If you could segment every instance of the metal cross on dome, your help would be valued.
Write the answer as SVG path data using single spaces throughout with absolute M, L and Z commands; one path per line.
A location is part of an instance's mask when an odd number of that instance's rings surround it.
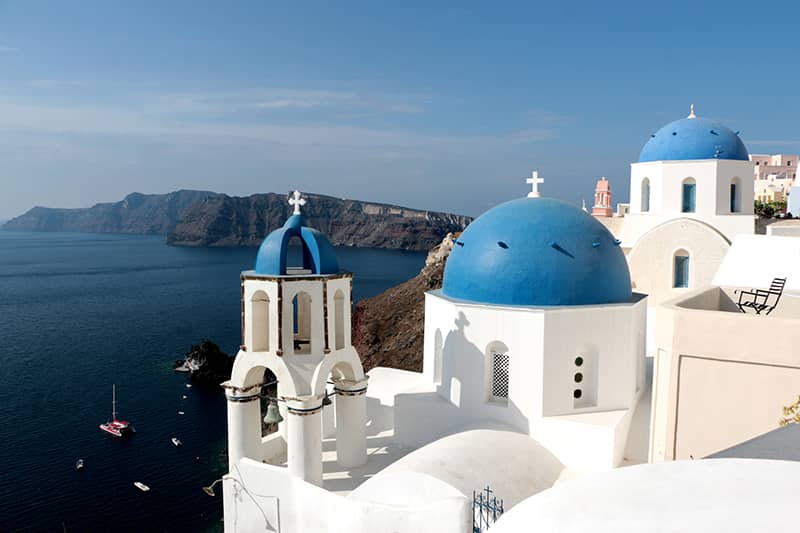
M 293 215 L 301 215 L 301 211 L 300 207 L 306 204 L 306 200 L 301 197 L 301 193 L 299 191 L 295 190 L 292 194 L 288 201 L 288 203 L 294 207 Z
M 533 190 L 527 194 L 528 198 L 537 198 L 541 196 L 538 185 L 544 183 L 544 179 L 538 177 L 538 171 L 532 171 L 532 177 L 526 179 L 526 183 L 531 184 Z

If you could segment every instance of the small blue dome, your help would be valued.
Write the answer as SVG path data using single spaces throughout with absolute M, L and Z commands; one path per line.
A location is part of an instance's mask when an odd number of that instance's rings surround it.
M 640 153 L 639 162 L 682 160 L 722 159 L 729 160 L 749 160 L 749 154 L 744 144 L 737 134 L 717 121 L 703 118 L 685 118 L 670 123 L 658 130 L 644 146 Z
M 619 243 L 605 227 L 591 215 L 570 204 L 550 198 L 520 198 L 494 207 L 472 222 L 458 239 L 446 263 L 442 292 L 447 296 L 482 303 L 532 306 L 581 305 L 628 302 L 632 297 L 629 269 Z
M 270 233 L 262 243 L 258 251 L 255 268 L 256 274 L 271 275 L 287 275 L 287 256 L 290 240 L 294 237 L 299 237 L 302 247 L 302 268 L 308 270 L 317 275 L 334 274 L 339 272 L 339 267 L 334 248 L 324 234 L 312 228 L 306 226 L 302 215 L 295 214 L 288 219 L 284 226 Z

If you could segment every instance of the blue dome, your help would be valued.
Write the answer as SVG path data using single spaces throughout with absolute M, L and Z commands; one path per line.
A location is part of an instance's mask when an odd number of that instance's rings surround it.
M 570 204 L 550 198 L 523 198 L 504 203 L 489 210 L 470 224 L 458 239 L 446 263 L 442 292 L 447 296 L 482 303 L 533 306 L 572 305 L 586 305 L 627 302 L 632 298 L 630 275 L 625 257 L 616 240 L 606 228 L 591 215 Z
M 703 118 L 685 118 L 670 123 L 658 130 L 644 146 L 640 153 L 639 162 L 682 160 L 723 159 L 749 161 L 749 153 L 737 133 L 716 121 Z
M 313 274 L 334 274 L 340 272 L 334 248 L 324 234 L 312 228 L 305 226 L 304 218 L 300 215 L 295 214 L 288 219 L 284 226 L 270 233 L 262 243 L 258 251 L 255 268 L 256 274 L 273 275 L 287 275 L 287 257 L 289 242 L 294 237 L 299 237 L 302 245 L 302 268 L 308 270 Z

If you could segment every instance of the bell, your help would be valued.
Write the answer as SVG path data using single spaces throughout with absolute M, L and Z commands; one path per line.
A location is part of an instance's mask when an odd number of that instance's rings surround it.
M 328 406 L 332 404 L 332 400 L 331 400 L 329 395 L 326 393 L 322 401 L 322 406 Z
M 263 420 L 267 424 L 276 424 L 281 422 L 284 420 L 280 413 L 278 405 L 275 403 L 270 402 L 267 408 L 267 412 Z

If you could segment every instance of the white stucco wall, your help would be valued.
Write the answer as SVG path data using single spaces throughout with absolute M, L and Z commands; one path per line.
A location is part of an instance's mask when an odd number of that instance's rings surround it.
M 800 239 L 795 237 L 762 235 L 737 236 L 712 281 L 713 286 L 723 286 L 745 288 L 768 288 L 774 278 L 787 278 L 785 292 L 800 292 Z
M 634 409 L 643 384 L 646 335 L 646 299 L 638 295 L 631 304 L 534 308 L 484 305 L 447 298 L 439 290 L 426 294 L 424 377 L 437 388 L 435 393 L 398 396 L 396 403 L 396 436 L 405 444 L 419 446 L 468 425 L 483 421 L 502 422 L 541 441 L 559 458 L 559 447 L 570 448 L 569 457 L 575 460 L 574 445 L 565 443 L 584 431 L 593 436 L 584 441 L 584 456 L 596 458 L 598 434 L 611 441 L 604 447 L 612 457 L 597 460 L 604 468 L 614 464 L 613 455 L 622 449 L 614 440 L 626 436 L 617 430 L 627 423 L 625 416 L 599 417 L 584 416 L 590 414 Z M 510 383 L 507 403 L 490 400 L 488 392 L 492 375 L 488 346 L 501 341 L 510 357 Z M 583 396 L 577 401 L 574 396 L 575 389 L 581 389 Z M 436 367 L 441 367 L 441 378 L 436 385 Z M 576 356 L 584 360 L 584 366 L 576 367 Z M 576 383 L 575 374 L 582 373 L 583 381 Z M 601 425 L 609 430 L 597 430 Z
M 624 247 L 633 247 L 641 237 L 651 229 L 675 218 L 682 217 L 700 220 L 719 230 L 728 240 L 732 240 L 737 234 L 754 234 L 753 209 L 754 192 L 750 178 L 753 174 L 753 163 L 748 161 L 711 160 L 689 161 L 661 161 L 631 164 L 631 174 L 630 213 L 626 216 L 622 239 Z M 692 213 L 682 213 L 682 182 L 690 177 L 696 181 L 696 210 Z M 735 213 L 730 212 L 730 184 L 734 178 L 739 178 L 740 202 L 740 211 Z M 650 210 L 642 212 L 642 183 L 646 177 L 650 182 Z

